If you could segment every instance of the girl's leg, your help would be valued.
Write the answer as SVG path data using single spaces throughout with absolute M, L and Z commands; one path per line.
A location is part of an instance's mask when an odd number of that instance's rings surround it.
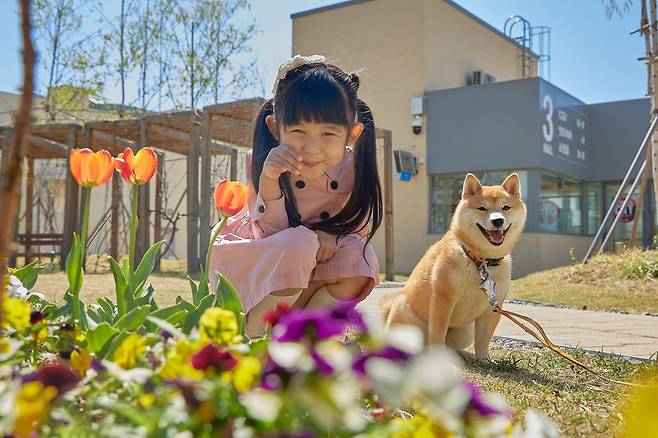
M 323 285 L 316 289 L 305 303 L 305 307 L 314 308 L 325 308 L 341 301 L 349 301 L 358 298 L 371 280 L 368 276 L 358 276 L 325 281 Z

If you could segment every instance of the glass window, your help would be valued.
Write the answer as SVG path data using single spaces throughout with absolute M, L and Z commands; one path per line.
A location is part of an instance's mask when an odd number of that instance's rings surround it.
M 452 215 L 461 199 L 462 190 L 465 174 L 434 175 L 430 175 L 430 218 L 429 223 L 430 229 L 430 233 L 443 233 L 448 229 Z M 483 185 L 500 185 L 504 180 L 513 171 L 491 171 L 489 172 L 477 172 L 476 175 Z M 515 171 L 519 176 L 521 186 L 522 196 L 524 200 L 526 199 L 527 175 L 527 171 Z
M 582 220 L 582 184 L 574 180 L 546 172 L 542 172 L 541 181 L 540 206 L 540 230 L 550 232 L 557 232 L 575 234 L 581 234 L 583 231 Z
M 602 218 L 602 184 L 598 183 L 589 183 L 585 185 L 586 207 L 586 227 L 585 231 L 587 235 L 594 235 L 600 225 Z

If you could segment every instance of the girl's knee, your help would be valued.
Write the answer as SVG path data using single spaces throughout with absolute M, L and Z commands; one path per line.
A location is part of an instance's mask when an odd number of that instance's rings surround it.
M 369 277 L 363 276 L 359 276 L 353 277 L 339 279 L 335 282 L 326 286 L 329 292 L 335 299 L 343 301 L 355 299 L 360 296 L 365 288 L 367 287 L 371 280 Z

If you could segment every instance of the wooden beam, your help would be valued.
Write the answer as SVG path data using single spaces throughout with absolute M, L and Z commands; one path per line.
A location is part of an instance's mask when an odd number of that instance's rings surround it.
M 150 204 L 150 183 L 146 183 L 139 186 L 138 209 L 138 224 L 135 261 L 138 265 L 149 246 L 150 228 L 150 214 L 149 210 Z M 147 146 L 146 123 L 144 119 L 140 120 L 139 141 L 139 145 L 138 146 L 140 149 Z
M 26 190 L 25 207 L 26 211 L 25 220 L 25 226 L 24 233 L 28 234 L 32 234 L 33 230 L 33 217 L 34 195 L 34 158 L 27 158 L 27 175 Z M 32 261 L 29 255 L 32 251 L 31 246 L 26 246 L 25 249 L 26 256 L 24 262 L 28 265 Z
M 60 267 L 63 271 L 65 268 L 66 257 L 71 247 L 72 237 L 77 225 L 76 216 L 79 194 L 79 188 L 69 169 L 70 165 L 70 152 L 66 154 L 66 173 L 64 214 L 63 235 L 63 243 L 61 248 L 60 261 Z M 79 127 L 75 126 L 69 126 L 68 132 L 67 148 L 70 150 L 76 147 L 77 134 Z
M 158 158 L 158 167 L 156 175 L 155 200 L 154 232 L 154 242 L 162 241 L 162 218 L 164 190 L 164 165 L 165 155 L 161 152 L 157 152 Z M 161 268 L 161 250 L 156 257 L 155 262 L 154 271 L 160 272 Z
M 205 260 L 205 256 L 210 240 L 210 223 L 212 191 L 211 171 L 212 157 L 211 142 L 212 144 L 212 115 L 205 110 L 202 115 L 201 135 L 203 140 L 200 145 L 201 169 L 200 195 L 199 218 L 199 252 L 200 260 Z
M 238 177 L 237 178 L 238 168 L 238 150 L 234 148 L 231 154 L 230 159 L 230 172 L 229 176 L 232 181 L 237 181 Z
M 30 134 L 28 140 L 42 147 L 52 149 L 65 156 L 68 152 L 67 146 L 55 141 L 44 138 L 34 134 Z
M 192 134 L 177 129 L 159 125 L 150 125 L 149 129 L 154 133 L 172 138 L 190 144 L 192 143 Z M 214 150 L 227 154 L 231 153 L 232 148 L 214 140 L 211 140 L 211 144 Z
M 199 129 L 200 121 L 198 114 L 193 113 L 190 119 L 192 135 L 189 138 L 190 140 L 187 158 L 187 261 L 189 273 L 199 273 L 199 240 L 198 232 L 199 210 L 199 203 L 198 186 L 199 182 L 198 171 Z
M 260 107 L 263 103 L 266 100 L 260 97 L 254 98 L 249 98 L 231 102 L 222 103 L 211 105 L 204 107 L 204 111 L 208 111 L 212 113 L 222 111 L 233 110 L 247 107 L 252 106 Z
M 394 242 L 393 209 L 393 170 L 392 162 L 393 158 L 392 143 L 392 136 L 390 131 L 384 133 L 383 137 L 384 143 L 383 151 L 384 155 L 384 211 L 385 233 L 385 278 L 389 281 L 393 281 L 395 272 L 394 263 Z
M 136 145 L 136 143 L 122 137 L 112 135 L 102 131 L 93 130 L 93 136 L 98 139 L 104 141 L 117 145 L 123 148 L 129 147 L 133 149 Z
M 7 127 L 2 128 L 3 136 L 2 149 L 2 153 L 0 163 L 0 174 L 1 176 L 0 181 L 2 181 L 2 186 L 0 186 L 0 205 L 4 205 L 2 202 L 2 195 L 4 192 L 4 185 L 6 182 L 4 177 L 7 173 L 8 164 L 11 152 L 11 128 Z
M 120 262 L 119 245 L 119 231 L 121 227 L 121 211 L 120 206 L 121 194 L 121 178 L 118 172 L 115 172 L 111 179 L 112 189 L 111 200 L 111 225 L 110 248 L 110 255 L 116 260 Z

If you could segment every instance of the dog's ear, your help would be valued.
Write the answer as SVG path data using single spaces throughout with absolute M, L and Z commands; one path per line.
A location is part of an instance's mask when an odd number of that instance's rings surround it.
M 476 176 L 472 173 L 468 173 L 465 178 L 463 186 L 462 199 L 465 199 L 474 195 L 478 193 L 482 190 L 482 186 L 480 182 Z
M 503 181 L 502 185 L 503 189 L 513 196 L 521 197 L 520 185 L 520 181 L 518 176 L 516 173 L 512 173 Z

